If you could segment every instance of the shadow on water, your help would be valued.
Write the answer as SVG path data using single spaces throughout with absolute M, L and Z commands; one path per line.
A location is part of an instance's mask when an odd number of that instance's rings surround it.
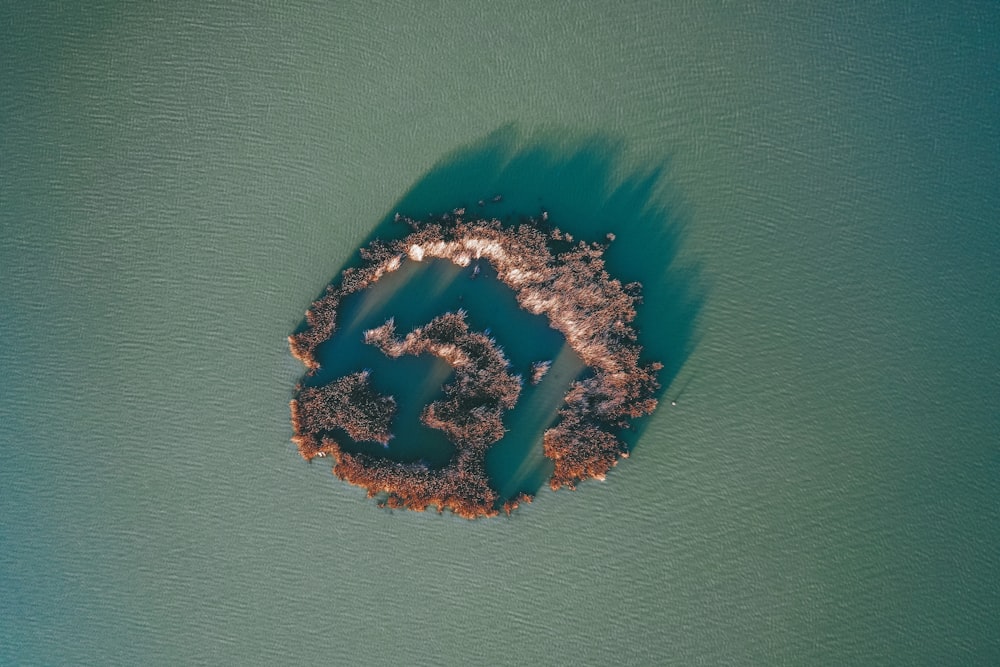
M 644 288 L 635 323 L 645 360 L 662 362 L 660 399 L 670 388 L 698 341 L 697 320 L 707 294 L 697 264 L 677 260 L 688 223 L 681 213 L 679 200 L 668 180 L 669 160 L 628 172 L 623 163 L 623 143 L 604 136 L 547 132 L 526 134 L 510 125 L 499 128 L 478 142 L 446 156 L 406 192 L 369 235 L 364 244 L 376 238 L 396 238 L 407 235 L 409 228 L 393 221 L 397 212 L 417 219 L 466 206 L 469 216 L 482 215 L 516 223 L 523 216 L 548 212 L 549 223 L 585 241 L 602 241 L 609 231 L 617 236 L 605 255 L 608 273 L 624 282 L 639 281 Z M 517 409 L 507 417 L 508 435 L 491 449 L 487 462 L 493 482 L 506 498 L 522 491 L 534 494 L 545 481 L 551 469 L 541 453 L 541 432 L 549 425 L 553 404 L 551 385 L 572 382 L 574 375 L 542 382 L 537 389 L 526 385 Z M 638 445 L 649 418 L 643 418 L 621 436 L 632 450 Z M 518 413 L 524 403 L 530 403 L 536 390 L 545 395 L 545 407 Z M 479 326 L 481 316 L 471 311 L 469 324 Z M 521 342 L 523 336 L 508 341 L 496 335 L 501 345 Z M 661 400 L 661 409 L 669 409 L 669 401 Z M 427 311 L 425 321 L 440 313 Z M 491 201 L 495 195 L 502 195 L 502 201 Z M 541 335 L 532 326 L 531 335 Z M 382 311 L 383 319 L 393 313 Z

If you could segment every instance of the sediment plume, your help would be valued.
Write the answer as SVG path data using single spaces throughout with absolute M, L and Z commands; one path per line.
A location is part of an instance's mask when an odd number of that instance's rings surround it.
M 335 334 L 337 311 L 344 297 L 367 288 L 408 261 L 443 259 L 464 267 L 481 260 L 489 262 L 525 311 L 545 316 L 592 372 L 571 385 L 553 426 L 543 434 L 543 451 L 556 465 L 549 486 L 574 488 L 580 480 L 603 477 L 628 451 L 617 435 L 633 420 L 655 410 L 659 363 L 644 364 L 632 323 L 641 287 L 638 283 L 623 284 L 606 273 L 603 256 L 608 244 L 584 243 L 557 229 L 543 232 L 544 219 L 506 227 L 497 219 L 465 219 L 463 208 L 449 215 L 420 221 L 397 214 L 397 221 L 410 225 L 411 234 L 392 241 L 376 240 L 361 250 L 362 265 L 347 269 L 306 312 L 306 329 L 289 337 L 291 352 L 305 364 L 311 376 L 319 369 L 315 348 Z M 303 457 L 333 456 L 337 476 L 367 489 L 370 496 L 385 494 L 384 505 L 422 510 L 432 505 L 464 517 L 493 516 L 501 509 L 508 512 L 531 498 L 524 493 L 501 504 L 485 473 L 485 451 L 504 434 L 502 415 L 516 404 L 522 380 L 511 374 L 502 350 L 484 334 L 469 331 L 462 311 L 442 315 L 399 339 L 392 320 L 365 333 L 365 340 L 387 355 L 434 354 L 455 368 L 454 379 L 443 388 L 446 397 L 427 406 L 420 417 L 424 424 L 442 430 L 456 446 L 456 455 L 446 467 L 437 470 L 343 450 L 329 431 L 336 426 L 353 438 L 387 442 L 395 402 L 372 393 L 365 378 L 347 377 L 320 388 L 300 389 L 291 404 L 296 443 Z M 549 361 L 532 365 L 530 382 L 538 383 L 549 369 Z M 341 396 L 362 401 L 363 410 L 346 410 Z

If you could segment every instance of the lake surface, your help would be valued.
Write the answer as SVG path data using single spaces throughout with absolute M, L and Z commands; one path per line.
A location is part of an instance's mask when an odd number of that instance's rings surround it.
M 1000 9 L 994 3 L 748 7 L 642 1 L 629 4 L 545 2 L 290 3 L 177 2 L 158 5 L 6 3 L 0 14 L 0 664 L 928 664 L 999 664 L 1000 599 L 1000 187 Z M 499 194 L 503 216 L 549 210 L 552 222 L 588 241 L 617 234 L 607 258 L 611 273 L 646 285 L 638 323 L 649 356 L 665 362 L 665 400 L 631 437 L 632 455 L 601 481 L 540 495 L 509 518 L 470 522 L 447 515 L 384 510 L 330 474 L 329 464 L 303 462 L 290 441 L 288 402 L 303 370 L 285 342 L 319 292 L 398 211 L 421 217 Z M 544 395 L 510 436 L 513 449 L 493 463 L 511 484 L 537 484 L 526 439 L 552 406 Z M 429 381 L 438 382 L 433 362 L 418 359 Z

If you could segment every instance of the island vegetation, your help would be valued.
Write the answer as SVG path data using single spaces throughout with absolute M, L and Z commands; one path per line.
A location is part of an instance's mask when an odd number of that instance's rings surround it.
M 638 283 L 623 284 L 605 271 L 603 255 L 614 236 L 609 233 L 606 243 L 586 243 L 547 225 L 547 215 L 508 227 L 497 219 L 466 218 L 464 208 L 444 216 L 419 220 L 397 215 L 397 220 L 411 227 L 405 238 L 373 241 L 361 250 L 361 265 L 347 269 L 306 312 L 306 328 L 288 338 L 291 350 L 313 375 L 320 368 L 315 349 L 336 332 L 338 308 L 345 297 L 367 288 L 405 263 L 444 259 L 463 267 L 482 260 L 491 263 L 499 280 L 513 291 L 519 305 L 530 313 L 544 315 L 589 368 L 587 374 L 571 384 L 555 422 L 543 435 L 543 453 L 555 463 L 550 488 L 573 487 L 582 480 L 603 477 L 629 451 L 619 436 L 632 420 L 655 410 L 659 363 L 643 363 L 633 324 L 641 289 Z M 420 463 L 403 463 L 372 455 L 346 451 L 335 439 L 339 431 L 358 441 L 388 442 L 395 401 L 372 390 L 366 372 L 352 374 L 321 387 L 299 387 L 292 402 L 293 439 L 305 459 L 328 455 L 335 459 L 334 474 L 364 488 L 388 506 L 423 510 L 431 506 L 470 518 L 508 512 L 531 497 L 523 493 L 502 503 L 489 483 L 484 464 L 487 449 L 504 435 L 503 414 L 514 406 L 521 391 L 521 378 L 512 374 L 502 350 L 486 334 L 469 331 L 463 311 L 446 313 L 399 339 L 392 320 L 365 333 L 366 341 L 390 356 L 432 353 L 454 368 L 454 379 L 444 387 L 444 399 L 427 405 L 420 418 L 425 425 L 442 430 L 457 448 L 451 463 L 435 471 Z M 537 384 L 549 369 L 549 361 L 532 365 L 530 381 Z

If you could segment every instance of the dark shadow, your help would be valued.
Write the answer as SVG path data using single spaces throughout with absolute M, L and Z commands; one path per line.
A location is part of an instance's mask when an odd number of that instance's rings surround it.
M 477 143 L 447 155 L 405 193 L 367 237 L 365 244 L 375 239 L 404 237 L 410 230 L 407 226 L 394 222 L 396 212 L 416 218 L 447 213 L 458 207 L 467 207 L 469 216 L 495 217 L 513 222 L 526 215 L 536 216 L 543 210 L 548 213 L 548 223 L 587 241 L 603 241 L 609 231 L 617 236 L 605 255 L 608 273 L 624 282 L 641 281 L 643 298 L 635 323 L 645 360 L 662 362 L 660 399 L 664 396 L 698 342 L 697 319 L 707 296 L 698 263 L 679 263 L 678 256 L 689 222 L 683 215 L 680 201 L 669 181 L 669 158 L 633 172 L 624 171 L 624 143 L 598 134 L 583 135 L 553 131 L 525 134 L 511 124 L 496 130 Z M 631 450 L 638 445 L 649 417 L 640 419 L 622 435 Z M 542 480 L 536 471 L 526 477 L 526 486 L 510 483 L 497 485 L 533 493 Z M 661 400 L 660 409 L 669 409 L 669 400 Z M 502 201 L 493 202 L 494 195 L 502 195 Z

